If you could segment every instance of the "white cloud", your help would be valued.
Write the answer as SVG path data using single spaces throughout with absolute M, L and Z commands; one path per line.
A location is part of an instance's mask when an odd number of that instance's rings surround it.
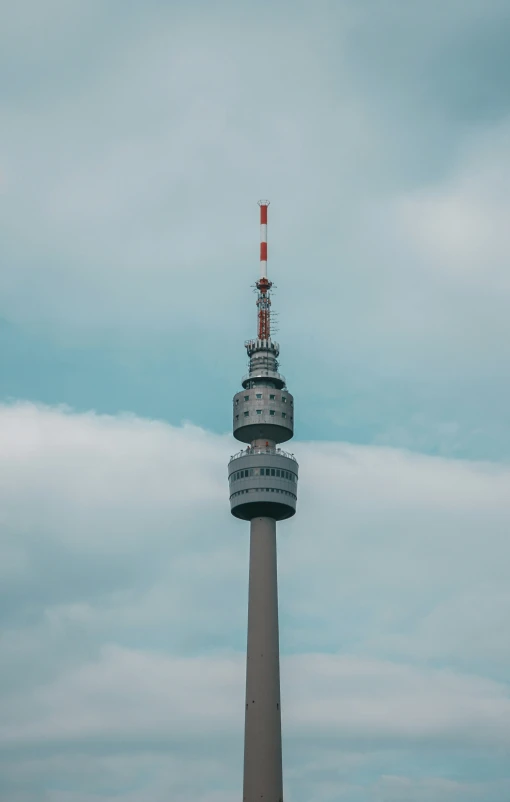
M 411 240 L 416 252 L 422 254 L 422 264 L 426 264 L 431 272 L 438 271 L 449 280 L 453 279 L 457 286 L 474 287 L 489 286 L 493 293 L 509 292 L 510 286 L 503 261 L 510 244 L 510 236 L 507 223 L 510 206 L 508 191 L 510 184 L 510 170 L 508 164 L 510 122 L 507 118 L 504 122 L 488 131 L 472 135 L 459 154 L 458 165 L 453 174 L 439 184 L 411 194 L 400 201 L 398 213 L 402 226 L 400 233 L 404 240 Z
M 463 440 L 462 408 L 467 376 L 490 395 L 506 363 L 508 335 L 508 121 L 503 103 L 495 104 L 474 133 L 454 116 L 464 90 L 476 97 L 475 71 L 484 94 L 497 96 L 499 64 L 482 54 L 505 4 L 461 3 L 435 14 L 391 3 L 380 17 L 364 4 L 343 4 L 338 13 L 299 15 L 303 8 L 271 8 L 271 26 L 256 10 L 181 9 L 146 3 L 141 18 L 124 4 L 88 2 L 22 0 L 5 11 L 2 28 L 2 63 L 12 79 L 2 97 L 1 189 L 8 233 L 0 279 L 2 314 L 15 324 L 72 342 L 161 342 L 186 356 L 191 339 L 215 357 L 221 338 L 242 331 L 240 294 L 256 272 L 256 198 L 272 197 L 271 262 L 284 290 L 277 302 L 302 364 L 313 365 L 318 388 L 340 418 L 338 364 L 372 394 L 372 378 L 428 377 L 424 384 L 458 389 L 455 407 L 439 423 L 415 402 L 421 444 L 439 424 L 441 438 Z M 239 798 L 247 570 L 247 527 L 229 518 L 225 477 L 230 441 L 193 427 L 20 404 L 0 408 L 0 569 L 2 760 L 0 797 L 12 802 L 102 802 L 117 792 L 127 802 Z M 477 783 L 465 773 L 472 757 L 496 759 L 508 749 L 508 585 L 510 472 L 507 465 L 423 458 L 398 450 L 306 442 L 295 447 L 302 464 L 299 516 L 280 527 L 280 577 L 288 800 L 501 802 L 509 797 L 508 782 Z M 385 440 L 416 445 L 416 435 L 396 411 Z M 481 408 L 470 428 L 487 431 Z
M 140 546 L 140 534 L 144 531 L 147 546 L 164 535 L 175 543 L 183 537 L 180 528 L 184 517 L 188 518 L 190 504 L 198 514 L 201 507 L 209 509 L 223 501 L 225 466 L 229 448 L 226 438 L 210 436 L 190 424 L 181 429 L 169 427 L 159 421 L 144 421 L 127 415 L 119 418 L 89 414 L 76 417 L 62 410 L 42 409 L 29 403 L 2 408 L 3 453 L 2 484 L 9 524 L 30 535 L 41 530 L 49 539 L 64 542 L 80 551 L 108 552 Z M 23 503 L 28 494 L 30 505 Z
M 384 242 L 384 273 L 386 281 L 374 312 L 374 323 L 385 327 L 383 336 L 394 350 L 384 358 L 391 365 L 407 354 L 408 370 L 429 370 L 433 376 L 446 371 L 451 378 L 461 379 L 466 375 L 477 375 L 490 381 L 496 376 L 508 336 L 508 319 L 504 311 L 510 294 L 506 257 L 510 244 L 507 221 L 510 213 L 510 172 L 508 168 L 510 123 L 508 116 L 497 125 L 474 131 L 458 144 L 458 154 L 447 175 L 435 181 L 397 195 L 370 215 L 370 226 L 379 229 Z
M 158 739 L 201 738 L 233 736 L 242 729 L 244 678 L 244 659 L 242 655 L 185 658 L 131 650 L 112 645 L 103 647 L 99 659 L 82 665 L 49 683 L 5 702 L 0 738 L 11 746 L 45 739 L 47 743 L 70 739 L 79 743 L 95 738 L 118 740 L 127 737 L 143 742 Z M 487 745 L 499 748 L 509 746 L 510 700 L 505 684 L 444 670 L 422 669 L 375 660 L 319 654 L 288 657 L 283 659 L 282 682 L 286 728 L 291 739 L 330 738 L 334 741 L 360 744 L 370 737 L 372 744 L 389 745 L 434 741 L 447 746 Z
M 510 792 L 510 784 L 508 780 L 469 783 L 465 783 L 443 778 L 427 778 L 415 780 L 400 776 L 385 776 L 376 785 L 374 798 L 379 802 L 407 802 L 411 800 L 415 802 L 429 802 L 429 800 L 444 800 L 444 802 L 463 802 L 469 800 L 476 802 L 503 802 Z
M 247 577 L 247 528 L 228 514 L 226 462 L 234 448 L 229 440 L 190 426 L 179 428 L 130 416 L 113 417 L 19 404 L 0 408 L 0 503 L 3 519 L 0 547 L 13 568 L 3 587 L 2 737 L 4 755 L 17 754 L 9 786 L 14 790 L 30 751 L 45 745 L 56 760 L 64 748 L 76 755 L 86 750 L 87 772 L 94 763 L 94 745 L 126 758 L 126 749 L 149 755 L 160 749 L 201 749 L 213 739 L 220 751 L 239 738 L 242 726 Z M 510 477 L 507 466 L 429 458 L 395 450 L 303 442 L 295 446 L 302 467 L 298 517 L 281 525 L 279 541 L 283 696 L 290 798 L 299 801 L 308 763 L 297 758 L 306 743 L 311 777 L 324 747 L 371 762 L 367 749 L 396 750 L 395 766 L 405 779 L 405 761 L 415 749 L 465 750 L 508 749 L 510 703 L 505 678 L 510 654 L 496 643 L 502 638 L 500 605 L 506 603 Z M 341 774 L 325 779 L 321 797 L 365 801 L 367 789 L 352 783 L 353 765 L 345 764 Z M 158 764 L 153 797 L 180 794 Z M 220 787 L 229 788 L 240 755 L 217 778 Z M 400 799 L 381 779 L 370 798 Z M 421 786 L 410 785 L 409 800 L 420 800 Z M 126 788 L 124 799 L 138 802 L 138 791 Z M 481 637 L 475 649 L 469 638 L 470 628 Z M 56 785 L 48 800 L 61 802 Z M 456 799 L 446 787 L 443 800 Z

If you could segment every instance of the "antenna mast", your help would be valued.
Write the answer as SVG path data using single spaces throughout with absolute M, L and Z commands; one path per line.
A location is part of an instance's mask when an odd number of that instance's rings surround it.
M 258 318 L 258 339 L 263 340 L 270 340 L 270 309 L 271 305 L 270 292 L 272 285 L 267 276 L 267 218 L 269 201 L 265 200 L 259 200 L 260 212 L 260 278 L 256 285 L 258 292 L 257 298 Z

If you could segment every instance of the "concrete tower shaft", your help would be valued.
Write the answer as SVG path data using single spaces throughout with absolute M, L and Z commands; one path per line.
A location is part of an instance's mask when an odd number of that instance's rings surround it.
M 248 446 L 230 458 L 228 470 L 231 511 L 236 518 L 250 521 L 250 558 L 249 587 L 243 802 L 283 802 L 277 581 L 276 521 L 292 517 L 296 513 L 298 473 L 298 465 L 294 455 L 283 450 L 278 446 L 294 437 L 294 398 L 286 387 L 286 381 L 279 371 L 279 345 L 271 340 L 270 292 L 272 284 L 267 277 L 267 215 L 268 201 L 260 201 L 261 217 L 260 277 L 257 283 L 257 337 L 245 343 L 249 361 L 249 372 L 242 379 L 242 389 L 233 398 L 233 432 L 236 439 Z
M 248 621 L 248 639 L 246 680 L 243 802 L 266 800 L 270 802 L 283 802 L 280 690 L 279 644 L 277 579 L 276 521 L 268 517 L 256 517 L 251 520 Z

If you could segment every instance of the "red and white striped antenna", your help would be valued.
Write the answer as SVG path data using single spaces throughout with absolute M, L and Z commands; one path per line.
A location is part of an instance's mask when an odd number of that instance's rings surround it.
M 258 203 L 260 207 L 260 278 L 267 278 L 267 221 L 269 201 L 267 200 L 260 200 Z
M 269 291 L 272 285 L 267 276 L 267 219 L 269 200 L 259 200 L 260 212 L 260 278 L 256 285 L 258 292 L 257 300 L 258 314 L 258 339 L 263 340 L 270 340 L 270 311 L 271 303 Z

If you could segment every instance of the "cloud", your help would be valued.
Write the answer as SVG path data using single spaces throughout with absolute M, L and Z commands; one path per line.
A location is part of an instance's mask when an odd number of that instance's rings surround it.
M 191 795 L 234 787 L 240 776 L 246 615 L 247 527 L 229 517 L 225 465 L 234 448 L 228 439 L 188 425 L 179 428 L 133 416 L 107 416 L 22 403 L 0 408 L 0 505 L 3 515 L 0 545 L 4 577 L 2 605 L 2 760 L 8 762 L 6 793 L 15 800 L 25 777 L 29 802 L 46 786 L 50 802 L 63 800 L 55 766 L 69 757 L 66 780 L 70 800 L 83 773 L 106 778 L 82 785 L 82 799 L 107 799 L 113 788 L 131 802 L 147 795 L 187 800 Z M 510 712 L 507 677 L 510 653 L 500 644 L 501 605 L 506 600 L 510 475 L 506 466 L 426 457 L 392 449 L 303 442 L 294 446 L 301 462 L 300 515 L 280 527 L 279 543 L 283 702 L 289 796 L 298 801 L 328 753 L 338 769 L 319 772 L 320 798 L 398 800 L 399 785 L 383 779 L 389 768 L 416 801 L 428 786 L 406 775 L 407 762 L 422 754 L 424 776 L 435 777 L 445 751 L 459 768 L 466 755 L 507 750 Z M 197 771 L 185 780 L 178 760 L 196 758 Z M 106 761 L 132 767 L 123 779 Z M 441 802 L 455 798 L 453 786 L 445 785 Z M 366 779 L 353 783 L 356 760 Z M 170 775 L 164 767 L 167 753 L 176 761 Z M 51 763 L 41 764 L 40 749 Z M 337 755 L 352 755 L 345 765 Z
M 422 780 L 414 781 L 404 777 L 388 776 L 383 778 L 377 785 L 375 798 L 384 802 L 406 802 L 410 799 L 420 802 L 425 802 L 431 799 L 440 799 L 446 802 L 460 800 L 483 800 L 499 802 L 505 798 L 510 790 L 509 781 L 493 781 L 471 784 L 440 778 L 426 778 Z
M 170 740 L 232 736 L 242 728 L 244 680 L 244 658 L 239 654 L 228 657 L 209 656 L 188 658 L 131 650 L 111 645 L 102 648 L 99 659 L 82 665 L 53 682 L 33 690 L 29 698 L 13 698 L 4 705 L 4 719 L 0 735 L 5 748 L 34 743 L 44 738 L 47 744 L 71 739 L 78 744 L 97 738 L 108 741 L 165 739 Z M 381 661 L 331 655 L 305 655 L 285 657 L 282 667 L 287 729 L 291 739 L 327 738 L 356 745 L 369 741 L 378 746 L 435 741 L 436 745 L 486 745 L 507 748 L 509 740 L 510 698 L 505 684 L 444 670 L 425 670 Z
M 403 802 L 502 802 L 508 798 L 508 530 L 510 521 L 507 411 L 508 253 L 508 3 L 454 0 L 446 10 L 399 2 L 325 4 L 312 13 L 305 3 L 260 8 L 185 4 L 76 2 L 23 0 L 3 14 L 0 63 L 9 80 L 2 96 L 1 192 L 6 233 L 0 280 L 3 396 L 67 401 L 83 409 L 136 409 L 139 415 L 76 414 L 72 408 L 18 403 L 0 406 L 0 736 L 0 799 L 16 802 L 192 801 L 237 800 L 241 783 L 243 690 L 248 554 L 247 528 L 229 516 L 225 476 L 231 439 L 191 424 L 167 425 L 190 417 L 222 433 L 220 380 L 250 328 L 247 286 L 255 274 L 257 255 L 256 198 L 271 197 L 270 265 L 278 284 L 284 365 L 298 399 L 301 475 L 299 515 L 279 528 L 279 561 L 286 793 L 288 801 Z M 405 448 L 444 455 L 426 458 Z

